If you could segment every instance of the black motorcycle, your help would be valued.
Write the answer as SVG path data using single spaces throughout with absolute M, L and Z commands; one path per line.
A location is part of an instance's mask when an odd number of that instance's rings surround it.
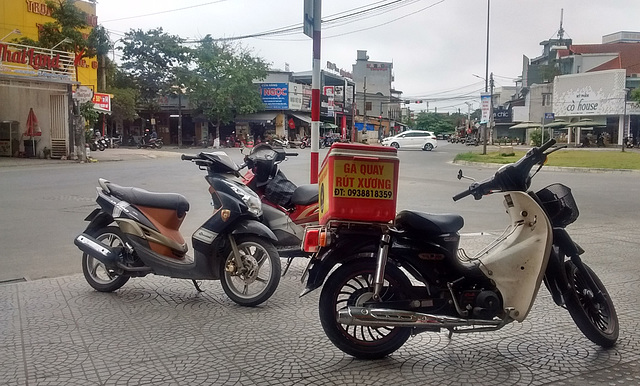
M 334 345 L 347 354 L 364 359 L 381 358 L 395 351 L 416 333 L 449 330 L 448 334 L 495 331 L 514 321 L 523 322 L 528 315 L 543 281 L 557 305 L 566 308 L 579 329 L 589 340 L 605 348 L 614 346 L 620 332 L 614 304 L 603 283 L 580 257 L 585 252 L 568 234 L 565 227 L 576 220 L 579 212 L 569 188 L 557 182 L 536 192 L 529 190 L 532 176 L 545 164 L 548 155 L 559 148 L 549 150 L 556 140 L 551 140 L 537 148 L 533 148 L 518 162 L 501 167 L 489 180 L 471 183 L 468 189 L 454 196 L 454 201 L 470 195 L 477 200 L 494 193 L 502 194 L 504 206 L 498 209 L 510 217 L 510 224 L 501 235 L 474 256 L 468 256 L 459 246 L 463 218 L 455 214 L 430 214 L 407 210 L 399 211 L 393 223 L 368 223 L 334 220 L 323 226 L 306 229 L 303 245 L 308 252 L 316 251 L 303 278 L 306 282 L 305 294 L 323 285 L 319 300 L 319 318 L 326 335 Z
M 87 282 L 97 291 L 110 292 L 119 289 L 132 277 L 152 274 L 192 280 L 197 290 L 201 291 L 196 280 L 220 280 L 225 293 L 235 302 L 244 306 L 256 306 L 267 300 L 274 292 L 280 280 L 281 270 L 280 258 L 273 244 L 277 239 L 273 232 L 261 222 L 262 206 L 259 197 L 251 190 L 236 180 L 238 167 L 226 154 L 202 152 L 196 156 L 182 155 L 182 159 L 191 161 L 207 172 L 207 180 L 214 210 L 210 218 L 192 234 L 193 256 L 187 255 L 188 247 L 179 230 L 190 206 L 185 197 L 175 193 L 156 193 L 133 187 L 120 186 L 103 179 L 99 180 L 97 201 L 98 207 L 85 219 L 89 224 L 84 232 L 75 239 L 74 243 L 83 252 L 82 267 Z

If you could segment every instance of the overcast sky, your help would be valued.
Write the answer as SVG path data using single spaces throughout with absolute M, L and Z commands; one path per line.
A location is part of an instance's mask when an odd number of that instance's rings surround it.
M 403 92 L 404 98 L 421 98 L 435 100 L 429 103 L 430 112 L 437 106 L 439 111 L 467 111 L 466 102 L 473 102 L 473 108 L 479 108 L 479 92 L 484 90 L 484 80 L 485 72 L 487 25 L 487 0 L 405 0 L 396 2 L 394 9 L 363 14 L 354 18 L 323 24 L 321 54 L 321 62 L 324 70 L 327 60 L 350 72 L 356 60 L 356 50 L 367 50 L 370 60 L 393 62 L 395 79 L 392 87 Z M 603 35 L 621 31 L 640 31 L 640 0 L 490 0 L 489 71 L 494 73 L 496 87 L 513 85 L 513 79 L 521 75 L 523 54 L 533 59 L 542 53 L 540 42 L 557 36 L 563 8 L 565 37 L 573 39 L 574 44 L 601 43 Z M 304 0 L 182 0 L 178 2 L 165 0 L 100 0 L 97 5 L 98 22 L 111 32 L 112 40 L 117 39 L 132 28 L 146 30 L 161 27 L 168 33 L 186 38 L 200 38 L 208 34 L 215 38 L 255 34 L 302 23 Z M 286 35 L 243 39 L 238 42 L 270 63 L 273 68 L 283 69 L 288 62 L 291 71 L 309 71 L 312 67 L 312 40 L 300 31 Z M 322 0 L 322 16 L 325 21 L 338 15 L 350 14 L 394 1 Z M 424 104 L 410 106 L 415 110 L 426 109 Z

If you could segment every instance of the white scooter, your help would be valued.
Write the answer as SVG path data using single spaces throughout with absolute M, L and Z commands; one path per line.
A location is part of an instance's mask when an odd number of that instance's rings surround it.
M 619 326 L 614 305 L 604 286 L 597 276 L 579 257 L 584 252 L 570 237 L 564 228 L 578 218 L 578 210 L 569 188 L 561 184 L 553 184 L 535 193 L 528 191 L 534 166 L 542 167 L 548 155 L 559 148 L 546 152 L 556 141 L 552 140 L 537 148 L 533 148 L 518 162 L 501 167 L 491 178 L 479 183 L 475 182 L 465 191 L 455 196 L 454 201 L 471 194 L 477 201 L 487 194 L 502 193 L 510 224 L 504 233 L 475 256 L 467 257 L 459 247 L 459 231 L 464 223 L 462 216 L 451 214 L 429 214 L 405 210 L 399 213 L 392 224 L 366 224 L 335 221 L 325 226 L 307 229 L 303 243 L 306 251 L 318 250 L 311 259 L 303 280 L 307 280 L 303 295 L 321 286 L 327 276 L 319 299 L 319 315 L 325 333 L 339 349 L 355 357 L 369 359 L 384 357 L 401 347 L 412 334 L 447 329 L 450 334 L 497 330 L 514 321 L 522 322 L 527 317 L 543 280 L 557 305 L 566 307 L 579 328 L 588 339 L 603 347 L 612 347 L 618 338 Z

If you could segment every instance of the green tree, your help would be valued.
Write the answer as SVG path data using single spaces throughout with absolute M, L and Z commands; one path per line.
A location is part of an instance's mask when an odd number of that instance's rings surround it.
M 43 24 L 39 32 L 39 39 L 35 40 L 25 37 L 17 39 L 18 43 L 46 48 L 51 48 L 57 45 L 56 49 L 71 52 L 83 52 L 82 57 L 91 56 L 95 55 L 95 48 L 90 45 L 89 39 L 85 37 L 81 30 L 90 27 L 87 23 L 86 13 L 76 7 L 77 0 L 46 0 L 47 8 L 51 9 L 51 17 L 55 20 Z M 63 42 L 66 38 L 68 41 Z
M 106 76 L 109 59 L 108 58 L 108 54 L 113 46 L 110 40 L 108 33 L 104 27 L 99 25 L 94 28 L 89 36 L 88 41 L 90 47 L 96 53 L 98 60 L 98 71 L 97 76 L 98 82 L 97 89 L 100 91 L 105 91 L 107 87 L 106 84 Z
M 130 76 L 139 94 L 141 107 L 153 113 L 159 111 L 157 98 L 170 92 L 172 86 L 176 85 L 176 69 L 184 66 L 188 58 L 188 49 L 182 46 L 180 37 L 164 33 L 162 27 L 145 32 L 141 30 L 132 30 L 126 33 L 123 42 L 122 68 Z
M 267 74 L 268 64 L 261 58 L 252 55 L 251 52 L 238 45 L 233 45 L 227 42 L 216 42 L 208 34 L 193 51 L 193 69 L 188 70 L 183 68 L 180 74 L 180 79 L 188 92 L 190 102 L 216 125 L 216 137 L 219 138 L 219 129 L 221 124 L 231 122 L 237 114 L 245 114 L 258 111 L 262 106 L 259 90 L 253 81 L 264 79 Z
M 456 125 L 449 115 L 445 117 L 443 114 L 422 112 L 417 115 L 416 120 L 416 125 L 417 129 L 422 130 L 426 130 L 433 131 L 435 134 L 446 133 L 454 131 Z

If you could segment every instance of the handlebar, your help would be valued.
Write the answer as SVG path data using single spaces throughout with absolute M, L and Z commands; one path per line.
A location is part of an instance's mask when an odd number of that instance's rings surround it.
M 546 161 L 547 155 L 554 151 L 547 153 L 544 152 L 556 143 L 555 139 L 551 139 L 539 147 L 535 147 L 530 150 L 519 160 L 514 163 L 502 166 L 493 176 L 486 180 L 479 183 L 475 182 L 470 185 L 468 189 L 453 196 L 453 200 L 457 201 L 469 195 L 473 195 L 476 200 L 481 199 L 484 195 L 499 191 L 517 190 L 518 191 L 526 191 L 530 184 L 531 179 L 529 174 L 534 165 L 538 164 L 542 165 Z
M 296 153 L 285 153 L 285 156 L 297 156 L 300 154 Z
M 199 157 L 197 156 L 192 156 L 184 154 L 181 155 L 181 160 L 186 160 L 190 161 L 192 160 L 199 159 Z
M 471 194 L 472 191 L 470 186 L 469 189 L 453 196 L 453 200 L 456 201 L 457 201 Z

